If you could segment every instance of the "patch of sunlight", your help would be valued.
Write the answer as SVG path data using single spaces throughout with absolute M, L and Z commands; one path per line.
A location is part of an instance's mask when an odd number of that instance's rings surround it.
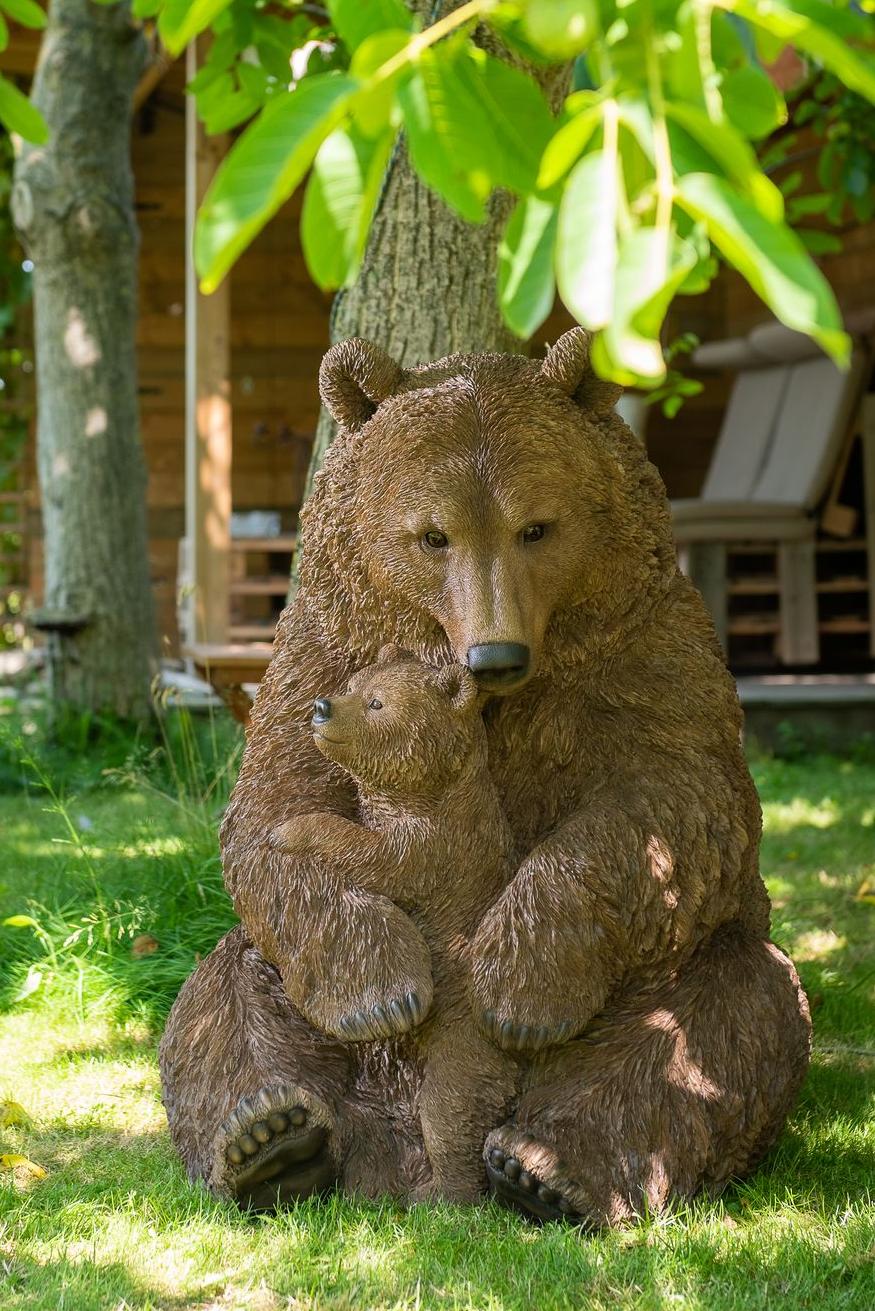
M 768 835 L 772 836 L 778 833 L 785 833 L 799 827 L 828 828 L 839 822 L 841 817 L 839 808 L 831 798 L 825 798 L 816 803 L 801 797 L 796 797 L 787 802 L 768 802 L 763 805 L 764 826 Z
M 836 951 L 844 949 L 847 945 L 846 937 L 828 929 L 814 929 L 803 933 L 795 939 L 794 958 L 802 962 L 815 961 Z
M 181 836 L 171 837 L 151 837 L 133 841 L 117 848 L 115 854 L 127 857 L 135 857 L 139 855 L 162 856 L 170 856 L 182 854 L 186 849 L 186 844 Z

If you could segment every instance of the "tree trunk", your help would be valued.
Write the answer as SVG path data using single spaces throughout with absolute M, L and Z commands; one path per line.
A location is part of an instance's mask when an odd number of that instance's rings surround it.
M 145 470 L 139 433 L 135 344 L 138 236 L 134 215 L 130 147 L 132 98 L 146 55 L 141 33 L 132 25 L 129 1 L 105 7 L 85 0 L 52 0 L 31 96 L 46 118 L 51 136 L 45 148 L 25 144 L 16 167 L 12 203 L 14 222 L 34 264 L 33 280 L 38 411 L 37 446 L 45 545 L 45 604 L 32 621 L 46 633 L 51 695 L 55 704 L 140 719 L 147 716 L 154 637 L 145 516 Z
M 390 162 L 358 279 L 352 287 L 338 293 L 332 309 L 330 333 L 332 343 L 359 335 L 382 345 L 405 368 L 455 353 L 479 351 L 524 352 L 527 345 L 512 334 L 502 319 L 497 296 L 497 253 L 501 235 L 515 200 L 503 191 L 493 194 L 485 223 L 473 226 L 455 213 L 418 177 L 411 165 L 402 139 L 398 141 Z M 324 406 L 320 412 L 304 493 L 305 501 L 337 428 Z M 459 6 L 463 0 L 407 0 L 408 6 L 426 26 Z M 544 69 L 541 81 L 548 98 L 557 109 L 571 77 L 569 67 Z M 296 553 L 292 568 L 290 600 L 298 585 Z M 507 51 L 494 50 L 507 59 Z

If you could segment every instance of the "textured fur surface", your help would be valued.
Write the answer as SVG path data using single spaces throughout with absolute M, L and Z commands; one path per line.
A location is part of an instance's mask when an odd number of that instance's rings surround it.
M 356 782 L 361 823 L 327 811 L 298 815 L 273 830 L 273 843 L 301 859 L 316 859 L 348 874 L 363 891 L 399 905 L 423 936 L 429 967 L 417 992 L 374 1004 L 340 1019 L 336 1036 L 356 1042 L 411 1034 L 411 1046 L 421 1071 L 419 1119 L 432 1177 L 418 1195 L 473 1202 L 483 1188 L 482 1146 L 489 1131 L 509 1113 L 522 1083 L 521 1062 L 497 1046 L 474 1020 L 470 995 L 470 943 L 478 925 L 511 876 L 512 840 L 488 766 L 487 741 L 476 680 L 466 668 L 453 664 L 434 670 L 391 646 L 382 649 L 379 662 L 354 675 L 345 694 L 323 701 L 314 736 L 319 750 L 349 773 Z
M 664 488 L 636 440 L 612 409 L 617 392 L 591 375 L 586 335 L 576 330 L 559 341 L 543 363 L 495 355 L 456 356 L 403 374 L 366 342 L 346 342 L 330 351 L 322 367 L 323 394 L 343 425 L 305 513 L 301 590 L 279 625 L 274 659 L 257 697 L 241 773 L 221 831 L 226 880 L 242 922 L 183 988 L 161 1048 L 170 1130 L 192 1174 L 233 1192 L 223 1125 L 241 1098 L 280 1081 L 300 1087 L 331 1109 L 330 1148 L 342 1186 L 371 1194 L 421 1195 L 433 1179 L 420 1119 L 424 1072 L 411 1035 L 347 1042 L 340 1021 L 424 988 L 432 966 L 422 932 L 400 903 L 363 887 L 354 865 L 281 850 L 270 835 L 293 816 L 326 811 L 352 822 L 363 817 L 350 773 L 316 749 L 308 723 L 314 699 L 344 685 L 390 641 L 432 665 L 465 663 L 470 647 L 504 640 L 529 648 L 529 670 L 514 686 L 481 686 L 489 771 L 512 833 L 510 873 L 473 932 L 470 950 L 472 1014 L 496 1046 L 526 1052 L 522 1088 L 507 1117 L 486 1135 L 481 1181 L 512 1200 L 518 1167 L 593 1223 L 613 1222 L 749 1170 L 776 1136 L 807 1066 L 810 1022 L 793 964 L 768 942 L 769 906 L 758 868 L 760 809 L 741 751 L 739 705 L 701 599 L 676 567 Z M 424 535 L 444 533 L 448 549 L 426 550 Z M 545 531 L 530 544 L 524 530 L 535 523 Z

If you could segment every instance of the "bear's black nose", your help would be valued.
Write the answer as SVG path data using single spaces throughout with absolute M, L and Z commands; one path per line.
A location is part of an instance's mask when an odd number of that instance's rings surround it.
M 479 681 L 492 685 L 517 682 L 528 673 L 530 658 L 529 648 L 525 645 L 511 642 L 495 642 L 472 646 L 467 653 L 467 664 Z
M 331 717 L 332 709 L 330 700 L 326 698 L 318 698 L 314 704 L 314 712 L 312 720 L 313 724 L 321 724 L 327 722 Z

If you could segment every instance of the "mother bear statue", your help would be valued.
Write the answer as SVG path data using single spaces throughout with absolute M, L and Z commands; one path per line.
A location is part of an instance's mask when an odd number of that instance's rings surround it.
M 619 389 L 594 376 L 586 333 L 575 328 L 538 361 L 494 354 L 460 355 L 404 371 L 377 346 L 354 339 L 331 348 L 320 369 L 322 398 L 341 426 L 304 514 L 300 590 L 279 623 L 273 660 L 255 701 L 244 760 L 221 832 L 226 883 L 241 921 L 187 980 L 170 1016 L 160 1053 L 170 1132 L 191 1176 L 248 1207 L 270 1206 L 331 1187 L 410 1200 L 436 1195 L 420 1118 L 423 1071 L 414 1037 L 433 994 L 429 950 L 412 914 L 357 882 L 355 865 L 283 849 L 270 835 L 293 816 L 325 812 L 360 822 L 355 781 L 315 746 L 309 720 L 315 699 L 341 689 L 389 643 L 434 667 L 462 663 L 476 676 L 492 777 L 514 845 L 506 874 L 467 943 L 471 1016 L 494 1047 L 512 1054 L 521 1078 L 478 1146 L 472 1149 L 466 1107 L 449 1099 L 441 1138 L 472 1154 L 470 1200 L 487 1193 L 540 1218 L 571 1216 L 591 1226 L 618 1223 L 751 1171 L 777 1136 L 807 1068 L 811 1023 L 794 966 L 769 939 L 769 901 L 758 870 L 760 806 L 741 751 L 741 711 L 703 602 L 677 567 L 664 488 L 637 441 L 614 411 Z

